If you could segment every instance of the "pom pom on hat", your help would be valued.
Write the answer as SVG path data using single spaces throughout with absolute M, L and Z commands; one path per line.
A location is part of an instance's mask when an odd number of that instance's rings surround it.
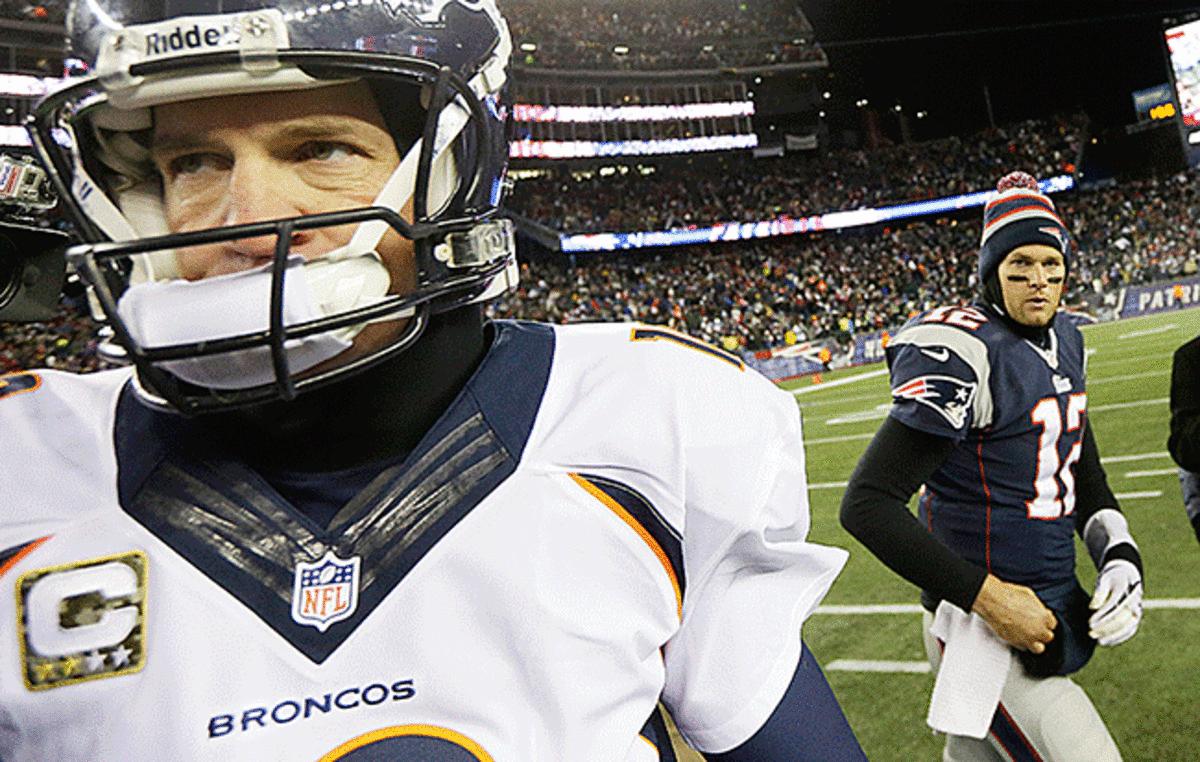
M 1042 193 L 1035 178 L 1024 172 L 1016 171 L 1006 175 L 997 183 L 997 193 L 987 204 L 984 211 L 984 225 L 978 268 L 978 276 L 981 286 L 1012 250 L 1024 245 L 1035 244 L 1046 245 L 1061 251 L 1069 270 L 1070 234 L 1049 197 Z
M 1014 188 L 1022 188 L 1037 191 L 1039 191 L 1039 187 L 1035 178 L 1027 173 L 1020 171 L 1014 171 L 1003 177 L 997 184 L 997 191 L 1002 192 Z

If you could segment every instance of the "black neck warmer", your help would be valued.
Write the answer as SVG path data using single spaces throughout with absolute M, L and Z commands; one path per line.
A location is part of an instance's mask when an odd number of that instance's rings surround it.
M 269 469 L 332 471 L 401 458 L 411 451 L 458 395 L 486 353 L 491 333 L 485 330 L 481 307 L 474 305 L 431 317 L 429 326 L 413 347 L 380 365 L 335 384 L 308 392 L 290 403 L 276 402 L 249 409 L 200 418 L 208 434 L 251 465 Z
M 1008 314 L 1004 304 L 1003 292 L 999 280 L 998 272 L 992 271 L 984 281 L 982 289 L 982 297 L 984 304 L 997 314 L 1008 328 L 1019 336 L 1036 344 L 1044 349 L 1050 347 L 1050 332 L 1056 317 L 1051 319 L 1050 323 L 1042 327 L 1027 326 L 1017 322 Z

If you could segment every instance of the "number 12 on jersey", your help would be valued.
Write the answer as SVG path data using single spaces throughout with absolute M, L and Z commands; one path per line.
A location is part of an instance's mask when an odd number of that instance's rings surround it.
M 1031 412 L 1032 422 L 1042 427 L 1038 445 L 1038 456 L 1034 487 L 1035 499 L 1026 501 L 1028 517 L 1032 519 L 1054 520 L 1073 513 L 1075 505 L 1075 481 L 1073 469 L 1080 457 L 1082 448 L 1082 438 L 1072 446 L 1066 458 L 1060 462 L 1059 451 L 1059 441 L 1064 432 L 1064 419 L 1057 396 L 1041 399 Z M 1087 402 L 1087 393 L 1076 393 L 1069 396 L 1065 419 L 1065 433 L 1079 431 L 1083 425 Z

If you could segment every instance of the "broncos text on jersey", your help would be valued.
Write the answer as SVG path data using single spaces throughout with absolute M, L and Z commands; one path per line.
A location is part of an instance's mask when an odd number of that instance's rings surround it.
M 135 399 L 127 371 L 79 376 L 50 371 L 13 377 L 0 390 L 0 506 L 0 580 L 9 590 L 0 611 L 0 759 L 13 760 L 173 759 L 270 760 L 373 758 L 471 760 L 658 760 L 646 723 L 661 699 L 670 707 L 683 734 L 699 749 L 723 751 L 744 742 L 766 721 L 793 677 L 801 650 L 799 628 L 834 580 L 847 554 L 806 541 L 809 523 L 800 419 L 794 400 L 731 356 L 661 328 L 621 325 L 558 327 L 500 322 L 488 355 L 456 401 L 404 462 L 384 469 L 324 527 L 303 516 L 256 473 L 189 435 L 188 419 L 149 410 Z

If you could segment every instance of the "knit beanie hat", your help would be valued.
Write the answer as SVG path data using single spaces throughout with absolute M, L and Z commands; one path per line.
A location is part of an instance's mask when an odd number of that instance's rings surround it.
M 1070 268 L 1070 233 L 1058 215 L 1053 203 L 1048 196 L 1040 192 L 1037 181 L 1026 172 L 1013 172 L 1001 179 L 997 186 L 998 193 L 985 207 L 983 232 L 978 267 L 979 284 L 984 284 L 1013 249 L 1030 244 L 1045 244 L 1058 250 L 1063 254 L 1066 270 Z

